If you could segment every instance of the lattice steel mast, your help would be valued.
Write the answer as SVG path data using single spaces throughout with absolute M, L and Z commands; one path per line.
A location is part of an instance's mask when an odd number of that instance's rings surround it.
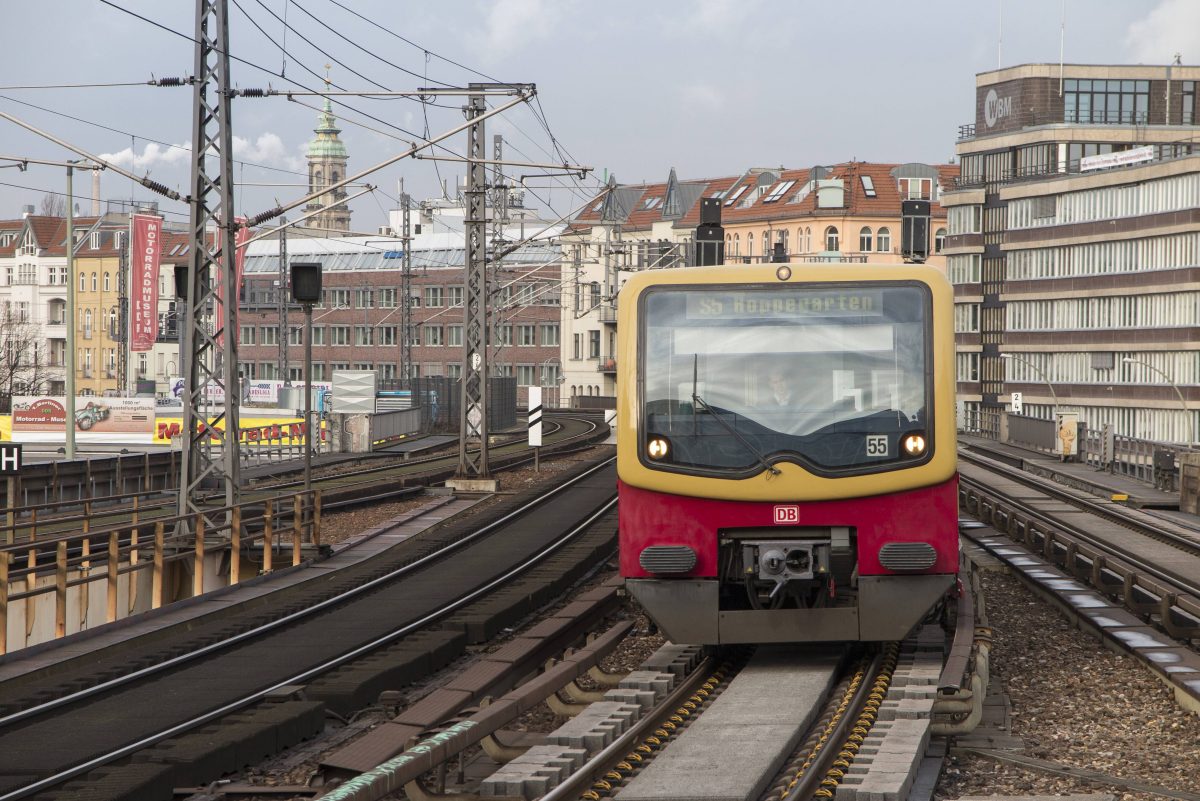
M 490 478 L 488 458 L 488 421 L 487 417 L 488 359 L 486 219 L 486 156 L 484 122 L 479 119 L 487 110 L 484 94 L 472 94 L 464 108 L 465 117 L 472 123 L 468 128 L 465 242 L 464 355 L 460 419 L 460 430 L 458 478 Z M 481 91 L 485 85 L 470 83 L 470 90 Z
M 183 346 L 189 355 L 183 406 L 183 448 L 178 507 L 180 515 L 200 512 L 209 496 L 216 495 L 224 507 L 237 503 L 239 492 L 238 428 L 240 395 L 235 325 L 237 302 L 234 237 L 237 224 L 233 211 L 232 139 L 230 110 L 229 27 L 227 0 L 197 0 L 196 9 L 191 207 L 189 229 L 191 244 L 188 271 L 187 315 Z M 210 388 L 224 394 L 224 407 L 209 409 Z

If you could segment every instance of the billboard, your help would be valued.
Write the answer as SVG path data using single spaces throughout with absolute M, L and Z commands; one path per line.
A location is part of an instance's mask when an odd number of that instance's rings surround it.
M 151 398 L 115 398 L 90 396 L 76 398 L 74 422 L 76 442 L 149 444 L 154 441 L 155 401 Z M 66 433 L 66 418 L 65 397 L 17 396 L 12 400 L 12 439 L 16 442 L 64 442 Z
M 240 383 L 241 396 L 242 403 L 260 404 L 266 406 L 273 406 L 279 402 L 279 390 L 286 383 L 280 380 L 252 380 L 244 379 Z M 169 381 L 169 398 L 177 400 L 182 404 L 185 391 L 185 380 L 181 377 L 172 377 Z M 206 399 L 213 403 L 222 403 L 224 399 L 224 389 L 220 385 L 210 382 L 206 389 Z M 311 383 L 314 390 L 330 390 L 332 386 L 331 382 L 315 381 Z M 302 389 L 304 385 L 302 381 L 292 381 L 291 386 L 301 389 L 300 397 L 303 397 Z M 319 392 L 313 392 L 319 396 Z
M 131 221 L 132 230 L 130 258 L 132 277 L 130 291 L 132 314 L 130 338 L 132 352 L 151 351 L 158 334 L 158 283 L 161 246 L 162 218 L 157 216 L 134 214 Z

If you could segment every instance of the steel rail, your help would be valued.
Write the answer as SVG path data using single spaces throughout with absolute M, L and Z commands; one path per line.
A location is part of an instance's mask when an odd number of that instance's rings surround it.
M 191 730 L 261 700 L 280 688 L 304 682 L 421 628 L 463 607 L 527 570 L 589 528 L 615 506 L 617 498 L 613 497 L 578 525 L 518 565 L 484 585 L 473 590 L 437 610 L 334 658 L 202 714 L 77 765 L 0 796 L 0 801 L 14 801 L 49 788 L 168 738 Z M 535 501 L 507 515 L 466 538 L 397 571 L 389 576 L 411 569 L 481 536 L 483 532 L 540 503 L 571 484 L 563 484 Z M 581 475 L 578 480 L 608 465 L 610 459 Z M 363 590 L 378 583 L 380 578 L 357 589 Z M 358 592 L 353 590 L 339 597 L 343 599 Z M 300 614 L 294 613 L 286 619 Z
M 293 613 L 186 653 L 61 697 L 0 717 L 0 728 L 116 688 L 211 654 L 223 649 L 252 639 L 325 610 L 413 572 L 492 533 L 497 528 L 537 507 L 613 462 L 615 457 L 604 461 L 524 505 L 489 523 L 472 533 L 395 570 Z
M 1151 527 L 1147 522 L 1139 519 L 1128 510 L 1083 497 L 1067 488 L 1039 481 L 1039 476 L 982 455 L 960 449 L 959 458 L 1014 480 L 1056 499 L 1070 504 L 1104 519 L 1127 527 L 1192 554 L 1200 557 L 1200 541 L 1171 531 Z M 1195 534 L 1200 537 L 1200 529 Z
M 576 799 L 607 771 L 610 765 L 618 761 L 651 732 L 661 725 L 664 717 L 688 698 L 706 681 L 715 665 L 715 657 L 709 656 L 704 658 L 688 678 L 651 711 L 644 715 L 612 743 L 599 752 L 547 794 L 540 797 L 539 801 L 565 801 L 569 799 Z
M 1023 515 L 1065 535 L 1087 544 L 1108 557 L 1112 557 L 1128 565 L 1181 591 L 1200 598 L 1200 583 L 1193 582 L 1149 562 L 1128 551 L 1119 551 L 1108 543 L 1071 524 L 1060 521 L 1045 513 L 1023 506 L 1020 502 L 1004 496 L 993 488 L 960 474 L 960 482 L 981 494 L 1002 498 L 1010 507 L 1022 510 Z M 1150 534 L 1134 528 L 1134 533 L 1153 538 Z M 1051 493 L 1047 493 L 1048 497 L 1056 497 Z

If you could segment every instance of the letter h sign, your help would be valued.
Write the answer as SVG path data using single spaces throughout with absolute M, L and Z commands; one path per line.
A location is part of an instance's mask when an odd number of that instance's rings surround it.
M 9 443 L 0 443 L 0 475 L 14 475 L 20 472 L 22 464 L 22 445 Z

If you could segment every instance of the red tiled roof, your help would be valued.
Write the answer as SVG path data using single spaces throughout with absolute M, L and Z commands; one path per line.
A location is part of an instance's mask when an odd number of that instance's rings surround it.
M 844 206 L 836 210 L 818 210 L 815 187 L 806 188 L 812 171 L 808 169 L 783 169 L 773 171 L 780 177 L 755 192 L 762 171 L 747 172 L 744 176 L 710 179 L 698 182 L 706 185 L 702 197 L 709 197 L 718 192 L 724 192 L 726 198 L 744 184 L 748 187 L 733 204 L 722 206 L 722 223 L 728 225 L 825 214 L 897 217 L 903 197 L 894 170 L 901 165 L 892 163 L 846 162 L 827 167 L 826 178 L 842 180 L 845 194 Z M 623 225 L 625 230 L 645 229 L 664 219 L 661 204 L 652 209 L 643 209 L 646 199 L 665 194 L 666 183 L 622 188 L 642 190 L 633 211 Z M 569 231 L 583 230 L 601 221 L 597 203 L 591 203 L 572 222 Z M 959 165 L 933 165 L 943 190 L 952 188 L 959 173 Z M 699 206 L 697 201 L 675 224 L 684 227 L 692 227 L 698 222 Z M 769 202 L 765 202 L 775 188 L 787 181 L 794 182 L 785 192 Z M 945 212 L 938 201 L 931 203 L 931 216 L 944 218 Z M 869 177 L 875 191 L 873 197 L 868 195 L 862 182 L 863 175 Z

